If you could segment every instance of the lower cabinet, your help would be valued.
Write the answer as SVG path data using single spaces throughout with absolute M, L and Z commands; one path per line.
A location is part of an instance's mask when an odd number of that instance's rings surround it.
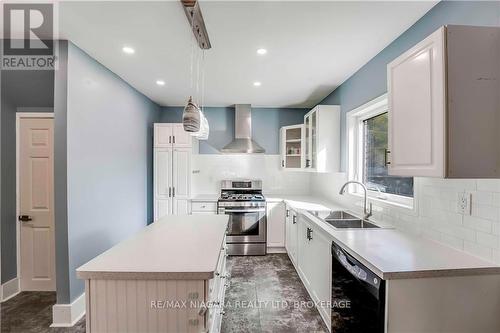
M 281 202 L 267 202 L 267 215 L 267 248 L 275 248 L 283 250 L 285 246 L 285 203 Z
M 314 223 L 301 214 L 298 217 L 297 238 L 298 254 L 296 267 L 301 279 L 312 299 L 316 304 L 321 316 L 330 330 L 331 328 L 331 311 L 330 307 L 331 297 L 331 237 Z
M 190 213 L 194 215 L 212 215 L 217 214 L 217 202 L 215 201 L 191 201 L 191 206 Z
M 223 308 L 226 288 L 229 286 L 230 276 L 226 269 L 227 248 L 225 244 L 221 250 L 221 253 L 217 268 L 213 278 L 208 281 L 208 305 L 205 317 L 206 321 L 205 325 L 206 329 L 209 333 L 216 333 L 220 332 L 222 319 L 225 313 Z

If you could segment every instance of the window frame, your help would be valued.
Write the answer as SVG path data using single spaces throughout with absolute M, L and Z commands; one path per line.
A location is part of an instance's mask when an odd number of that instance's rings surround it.
M 348 180 L 355 180 L 363 183 L 364 165 L 364 121 L 389 111 L 388 106 L 388 95 L 384 94 L 361 106 L 347 113 L 347 145 L 348 149 L 347 172 Z M 414 178 L 413 187 L 413 198 L 399 195 L 386 193 L 382 192 L 381 195 L 378 191 L 372 190 L 368 190 L 368 196 L 371 200 L 413 210 L 416 209 L 417 185 L 416 178 Z M 358 197 L 364 195 L 359 186 L 349 186 L 348 193 Z

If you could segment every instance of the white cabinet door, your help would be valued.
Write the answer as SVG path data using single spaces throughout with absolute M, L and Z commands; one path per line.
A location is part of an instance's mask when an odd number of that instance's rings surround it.
M 172 150 L 167 148 L 156 148 L 154 151 L 154 198 L 155 202 L 154 209 L 154 217 L 155 221 L 166 215 L 171 214 L 171 196 L 172 190 L 171 186 L 172 178 Z
M 192 146 L 192 137 L 188 132 L 184 131 L 183 124 L 172 124 L 172 135 L 173 137 L 172 142 L 174 147 L 176 147 L 183 148 L 181 147 L 187 148 Z
M 445 173 L 445 55 L 445 31 L 443 27 L 390 63 L 387 68 L 389 113 L 389 164 L 388 169 L 390 175 L 444 177 Z
M 293 209 L 290 213 L 290 233 L 289 237 L 290 251 L 290 255 L 291 259 L 294 264 L 297 264 L 298 248 L 298 215 Z
M 173 148 L 173 160 L 172 167 L 173 165 L 172 180 L 172 196 L 174 200 L 174 209 L 173 213 L 181 215 L 184 214 L 188 214 L 189 210 L 190 185 L 191 163 L 191 150 L 188 148 Z
M 168 148 L 172 146 L 172 139 L 173 133 L 171 124 L 156 123 L 155 125 L 154 123 L 154 147 L 157 148 Z
M 298 228 L 297 227 L 298 251 L 298 271 L 303 283 L 308 291 L 310 290 L 311 286 L 311 275 L 315 268 L 312 266 L 313 260 L 313 254 L 310 242 L 307 237 L 308 235 L 308 230 L 312 229 L 310 222 L 301 215 L 299 215 Z
M 311 288 L 310 292 L 313 294 L 313 300 L 317 302 L 318 306 L 317 307 L 326 324 L 330 327 L 331 319 L 331 312 L 328 305 L 331 300 L 331 263 L 332 259 L 331 254 L 331 239 L 321 229 L 316 226 L 313 226 L 311 234 L 311 240 L 308 242 L 311 249 L 311 264 L 314 268 L 311 272 L 310 280 Z
M 285 247 L 285 206 L 283 202 L 268 202 L 267 205 L 267 247 Z
M 291 227 L 291 213 L 290 209 L 286 204 L 285 207 L 285 248 L 289 256 L 290 256 L 291 249 L 290 248 L 290 243 L 291 237 L 290 239 Z
M 173 205 L 172 214 L 177 215 L 188 215 L 189 213 L 189 201 L 190 200 L 186 199 L 173 198 L 173 202 L 172 200 Z

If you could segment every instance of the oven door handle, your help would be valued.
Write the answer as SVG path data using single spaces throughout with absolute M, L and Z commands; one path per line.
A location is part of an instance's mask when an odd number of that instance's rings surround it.
M 227 208 L 223 211 L 226 213 L 246 213 L 261 212 L 265 212 L 265 208 L 259 209 L 227 209 Z

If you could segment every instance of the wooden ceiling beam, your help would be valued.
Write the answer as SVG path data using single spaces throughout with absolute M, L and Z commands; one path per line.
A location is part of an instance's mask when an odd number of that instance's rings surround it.
M 183 6 L 188 22 L 191 27 L 199 46 L 202 49 L 210 49 L 211 45 L 204 21 L 199 4 L 197 0 L 180 0 Z

